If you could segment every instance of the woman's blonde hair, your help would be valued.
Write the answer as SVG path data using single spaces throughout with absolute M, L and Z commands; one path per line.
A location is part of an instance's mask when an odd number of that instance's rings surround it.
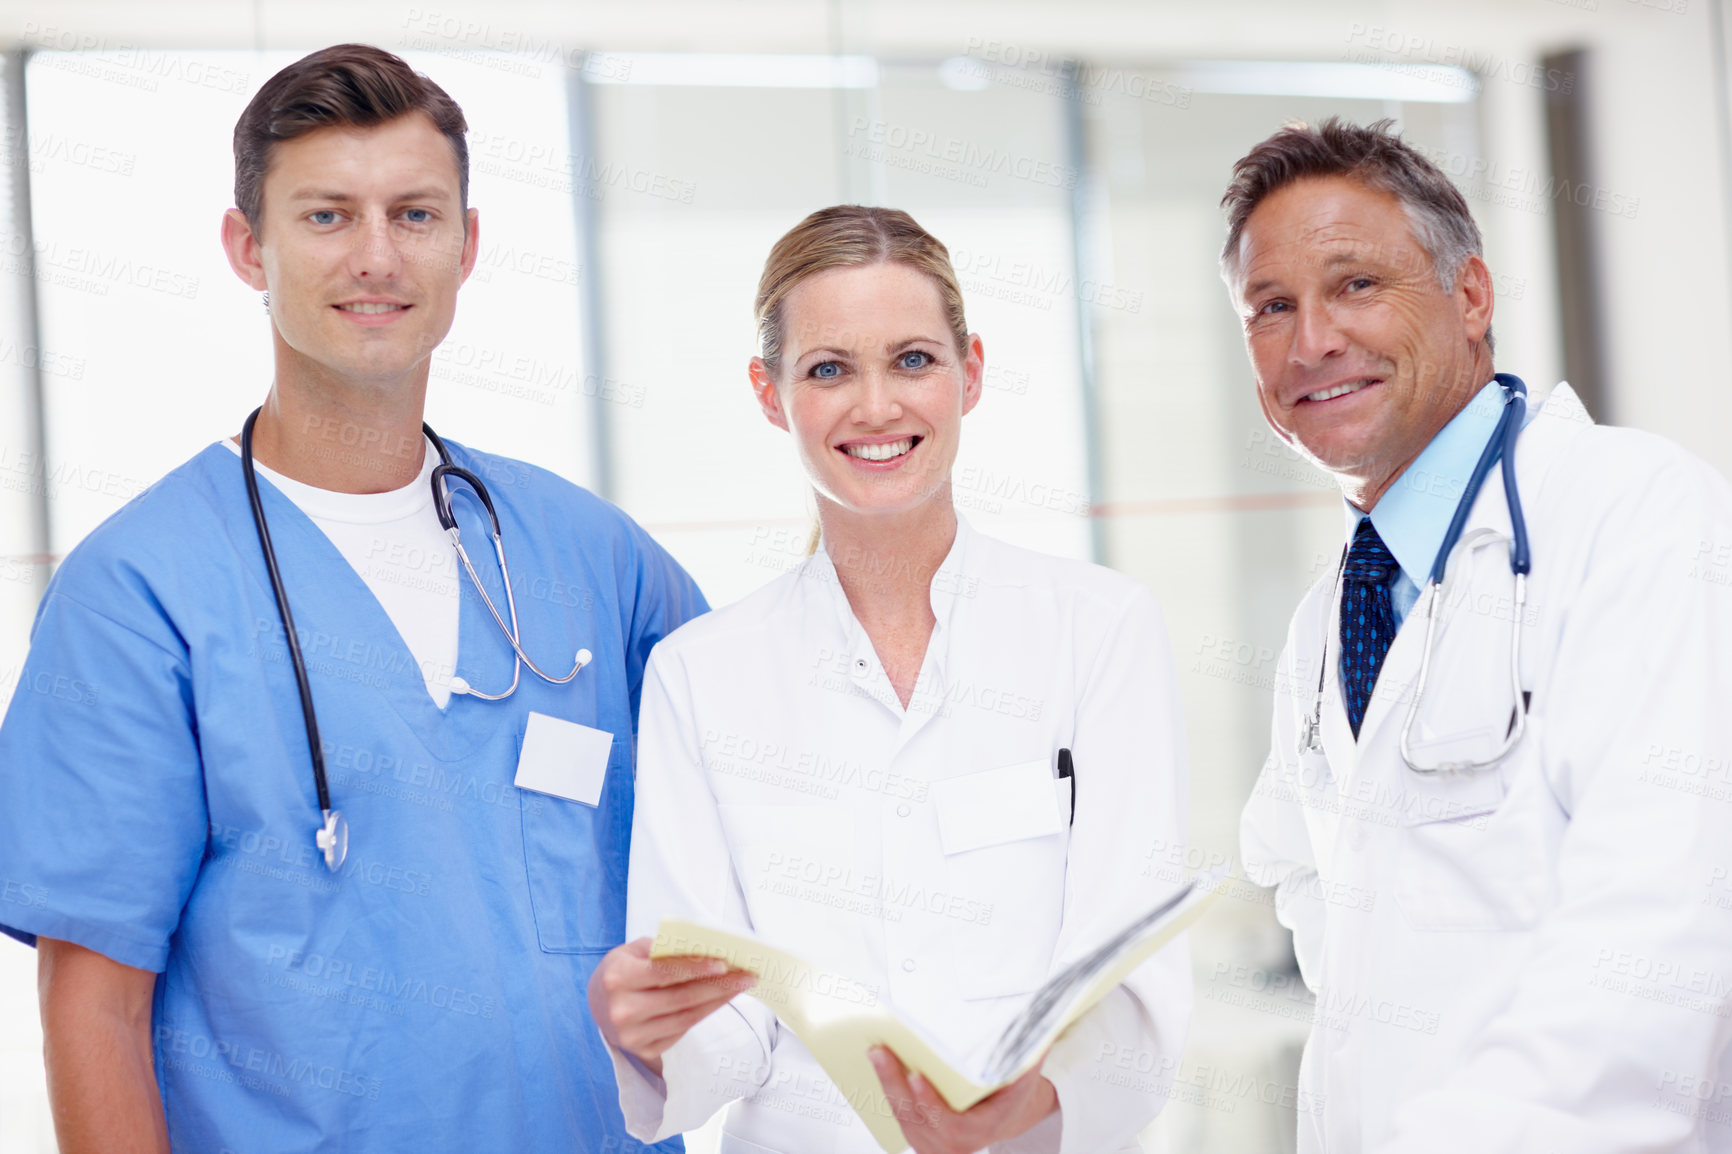
M 928 275 L 938 287 L 945 315 L 959 354 L 966 353 L 968 338 L 962 295 L 947 248 L 903 211 L 873 206 L 838 205 L 812 213 L 777 241 L 766 260 L 754 304 L 760 355 L 772 376 L 779 375 L 784 329 L 784 302 L 794 287 L 814 274 L 838 267 L 868 266 L 884 262 L 901 263 Z

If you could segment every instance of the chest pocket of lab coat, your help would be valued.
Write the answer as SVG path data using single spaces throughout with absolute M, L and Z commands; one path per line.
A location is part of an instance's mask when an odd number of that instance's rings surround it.
M 1530 929 L 1538 923 L 1548 902 L 1551 873 L 1544 835 L 1531 824 L 1526 808 L 1504 802 L 1511 783 L 1522 775 L 1539 773 L 1540 734 L 1537 720 L 1530 716 L 1526 736 L 1501 764 L 1475 773 L 1423 776 L 1406 771 L 1406 796 L 1394 893 L 1407 924 L 1419 931 L 1485 931 Z
M 967 1001 L 1030 993 L 1047 978 L 1062 919 L 1069 834 L 1069 782 L 1047 779 L 1017 781 L 1005 771 L 988 771 L 935 786 L 932 797 L 942 829 L 950 818 L 959 818 L 972 835 L 945 847 L 945 882 L 949 890 L 940 906 L 948 920 L 957 984 Z M 1028 836 L 1030 811 L 1050 806 L 1052 817 L 1044 826 L 1055 831 Z M 992 814 L 1005 809 L 1018 815 L 995 832 Z
M 856 838 L 852 813 L 842 807 L 816 804 L 723 803 L 717 807 L 729 844 L 734 870 L 757 936 L 823 968 L 857 976 L 866 957 L 867 938 L 862 925 L 879 917 L 878 895 L 873 888 L 875 879 L 857 867 Z
M 1536 925 L 1544 908 L 1551 876 L 1542 833 L 1504 800 L 1519 779 L 1539 772 L 1541 742 L 1538 719 L 1530 714 L 1524 739 L 1497 765 L 1470 773 L 1413 774 L 1396 756 L 1403 782 L 1402 817 L 1395 895 L 1406 921 L 1417 930 L 1452 931 L 1521 930 Z M 1413 729 L 1413 745 L 1422 764 L 1452 757 L 1484 758 L 1493 754 L 1507 731 L 1513 706 L 1508 666 L 1514 605 L 1506 536 L 1477 532 L 1457 550 L 1443 596 L 1436 655 Z

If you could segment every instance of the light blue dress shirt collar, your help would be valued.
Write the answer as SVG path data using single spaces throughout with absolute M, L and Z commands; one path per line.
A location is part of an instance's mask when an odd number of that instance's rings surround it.
M 1402 570 L 1391 592 L 1397 623 L 1403 622 L 1418 598 L 1477 460 L 1496 426 L 1504 404 L 1503 388 L 1494 380 L 1487 383 L 1466 406 L 1451 419 L 1385 493 L 1367 515 L 1344 499 L 1349 540 L 1361 520 L 1368 515 Z

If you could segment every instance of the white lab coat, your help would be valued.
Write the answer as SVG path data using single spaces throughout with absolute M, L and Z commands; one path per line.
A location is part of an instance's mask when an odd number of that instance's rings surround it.
M 1397 746 L 1424 639 L 1426 594 L 1406 619 L 1389 651 L 1356 745 L 1342 706 L 1334 643 L 1324 675 L 1322 754 L 1298 753 L 1299 733 L 1314 704 L 1323 639 L 1338 637 L 1332 569 L 1305 597 L 1293 619 L 1276 686 L 1271 753 L 1242 819 L 1243 857 L 1251 878 L 1270 886 L 1319 1007 L 1301 1067 L 1299 1151 L 1338 1154 L 1732 1151 L 1732 1068 L 1727 1059 L 1732 970 L 1732 492 L 1724 477 L 1668 442 L 1639 432 L 1593 426 L 1568 385 L 1558 385 L 1519 440 L 1516 469 L 1534 556 L 1520 667 L 1532 704 L 1527 736 L 1499 767 L 1476 774 L 1421 777 L 1404 767 Z M 1473 507 L 1466 533 L 1491 527 L 1502 540 L 1454 555 L 1464 585 L 1441 622 L 1425 701 L 1445 730 L 1491 723 L 1480 744 L 1502 738 L 1509 707 L 1509 520 L 1499 473 L 1492 473 Z
M 627 936 L 652 935 L 664 915 L 746 929 L 815 963 L 851 974 L 955 1053 L 987 1044 L 1041 981 L 1122 923 L 1175 891 L 1182 867 L 1187 800 L 1180 704 L 1164 625 L 1149 590 L 1116 572 L 1009 547 L 963 525 L 931 588 L 936 625 L 909 709 L 899 704 L 823 550 L 756 594 L 690 623 L 654 650 L 642 697 Z M 631 1132 L 648 1141 L 697 1127 L 730 1102 L 723 1151 L 868 1154 L 878 1146 L 796 1037 L 748 994 L 704 1021 L 664 1055 L 665 1086 L 615 1051 L 623 1109 Z M 1042 1068 L 1058 1090 L 1061 1112 L 1000 1151 L 1135 1151 L 1135 1135 L 1160 1109 L 1180 1055 L 1192 997 L 1188 949 L 1178 943 L 1156 956 L 1057 1043 Z M 940 814 L 983 823 L 979 848 L 944 850 Z M 1009 836 L 1015 809 L 1053 812 L 1057 834 Z M 936 789 L 937 783 L 1033 762 L 1039 771 L 1017 791 L 992 774 Z M 1077 781 L 1074 825 L 1067 825 L 1071 785 L 1055 778 L 1057 750 L 1072 749 Z

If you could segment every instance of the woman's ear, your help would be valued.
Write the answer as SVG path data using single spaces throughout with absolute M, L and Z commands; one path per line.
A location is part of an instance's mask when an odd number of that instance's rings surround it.
M 964 363 L 964 390 L 962 408 L 962 413 L 966 415 L 980 400 L 983 385 L 984 363 L 983 342 L 978 334 L 969 334 Z
M 747 367 L 753 393 L 766 419 L 773 425 L 785 431 L 790 429 L 782 406 L 775 381 L 762 357 L 753 357 Z

